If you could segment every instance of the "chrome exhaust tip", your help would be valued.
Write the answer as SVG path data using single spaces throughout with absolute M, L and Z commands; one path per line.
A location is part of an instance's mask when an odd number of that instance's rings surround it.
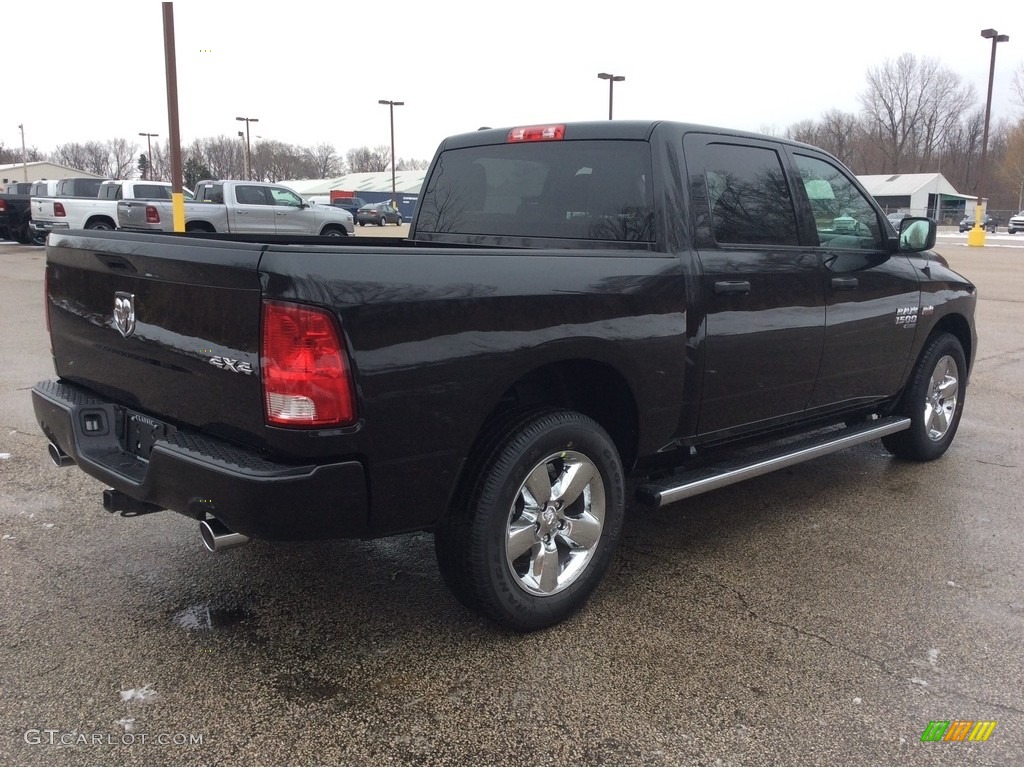
M 56 444 L 50 443 L 48 446 L 48 453 L 53 464 L 58 467 L 65 467 L 73 465 L 75 462 L 70 456 L 62 451 Z
M 232 531 L 216 518 L 209 518 L 200 521 L 200 530 L 203 543 L 206 549 L 211 552 L 217 552 L 243 545 L 249 541 L 249 537 Z

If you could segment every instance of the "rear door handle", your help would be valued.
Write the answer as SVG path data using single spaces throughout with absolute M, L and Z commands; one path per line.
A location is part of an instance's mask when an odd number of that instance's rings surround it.
M 716 281 L 714 285 L 714 291 L 716 295 L 745 295 L 749 293 L 751 288 L 749 281 Z
M 855 290 L 858 286 L 858 279 L 851 277 L 835 277 L 831 279 L 831 287 L 835 290 Z

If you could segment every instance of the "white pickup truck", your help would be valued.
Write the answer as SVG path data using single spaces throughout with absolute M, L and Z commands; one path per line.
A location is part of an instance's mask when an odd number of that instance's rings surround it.
M 97 197 L 32 197 L 31 202 L 31 228 L 34 238 L 45 238 L 48 233 L 55 230 L 79 229 L 112 230 L 117 227 L 117 203 L 123 199 L 158 199 L 171 200 L 171 183 L 155 181 L 107 180 L 100 184 Z
M 219 180 L 198 182 L 194 201 L 184 203 L 185 231 L 191 232 L 256 234 L 269 235 L 346 236 L 354 233 L 354 221 L 351 213 L 335 206 L 309 203 L 291 189 L 278 184 L 250 181 Z M 142 231 L 174 231 L 171 201 L 126 200 L 117 204 L 117 222 L 120 229 Z

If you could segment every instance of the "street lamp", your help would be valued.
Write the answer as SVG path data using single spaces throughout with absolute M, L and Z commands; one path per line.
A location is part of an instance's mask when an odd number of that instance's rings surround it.
M 160 136 L 158 135 L 160 134 L 143 132 L 139 132 L 138 136 L 143 136 L 147 138 L 147 159 L 146 172 L 144 176 L 145 179 L 152 179 L 152 167 L 151 138 Z
M 244 121 L 246 124 L 245 136 L 246 144 L 246 176 L 247 180 L 252 180 L 252 170 L 249 126 L 251 122 L 259 122 L 258 118 L 244 117 L 236 117 L 236 121 Z M 238 133 L 241 137 L 241 132 Z
M 602 72 L 596 76 L 600 79 L 609 81 L 609 120 L 612 120 L 613 108 L 613 90 L 614 82 L 625 81 L 625 76 L 611 74 Z
M 395 106 L 403 106 L 404 102 L 400 101 L 384 100 L 379 100 L 378 104 L 389 105 L 391 144 L 392 187 L 392 206 L 397 209 L 396 190 L 395 144 L 394 137 L 394 113 L 393 111 Z
M 21 132 L 22 156 L 24 181 L 28 182 L 27 165 L 27 157 L 26 153 L 24 131 L 23 124 L 19 124 L 18 128 Z
M 982 209 L 983 190 L 992 96 L 997 43 L 1009 41 L 1009 35 L 1001 35 L 994 29 L 985 29 L 980 32 L 983 38 L 992 40 L 991 58 L 985 114 L 982 149 L 977 190 L 977 198 L 975 216 L 975 226 L 968 234 L 968 245 L 976 247 L 985 246 L 985 229 L 983 220 Z

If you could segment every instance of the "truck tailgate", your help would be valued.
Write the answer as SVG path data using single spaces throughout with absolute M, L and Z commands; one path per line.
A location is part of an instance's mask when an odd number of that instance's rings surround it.
M 118 227 L 123 229 L 144 230 L 156 230 L 171 229 L 172 221 L 172 211 L 170 203 L 150 200 L 122 200 L 117 203 L 117 217 Z M 163 226 L 164 219 L 168 222 L 168 226 Z M 146 213 L 148 207 L 150 214 Z
M 105 232 L 103 238 L 74 233 L 51 237 L 47 252 L 47 310 L 57 374 L 65 380 L 82 385 L 125 406 L 181 426 L 188 425 L 232 440 L 260 444 L 264 429 L 259 358 L 261 295 L 257 268 L 262 246 L 147 235 Z

